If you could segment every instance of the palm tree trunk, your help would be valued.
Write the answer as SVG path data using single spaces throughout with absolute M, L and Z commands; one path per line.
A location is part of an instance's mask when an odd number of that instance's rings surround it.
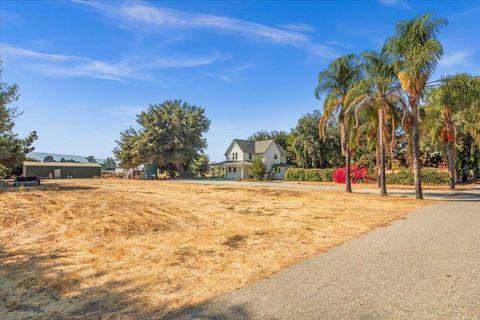
M 450 180 L 450 187 L 451 189 L 455 189 L 455 185 L 454 166 L 454 159 L 453 150 L 454 146 L 453 142 L 447 142 L 446 149 L 447 158 L 448 164 L 448 168 Z
M 350 149 L 347 145 L 346 152 L 346 192 L 350 193 L 352 192 L 351 183 L 351 167 L 350 169 L 351 158 Z
M 387 196 L 386 183 L 385 153 L 384 136 L 383 138 L 384 130 L 384 112 L 383 108 L 378 108 L 378 115 L 379 123 L 378 130 L 379 134 L 378 135 L 379 155 L 380 183 L 380 196 Z
M 377 132 L 377 136 L 376 153 L 376 161 L 375 170 L 375 174 L 377 178 L 377 185 L 379 189 L 381 187 L 380 174 L 380 150 L 379 135 Z
M 412 120 L 412 142 L 413 164 L 413 168 L 415 188 L 416 198 L 419 199 L 423 199 L 422 189 L 421 164 L 420 160 L 419 133 L 419 120 L 418 116 L 417 103 L 412 98 L 410 101 L 410 107 L 411 105 L 413 115 Z
M 349 145 L 349 139 L 350 139 L 348 130 L 344 121 L 342 121 L 340 126 L 341 136 L 342 152 L 344 152 L 346 160 L 346 192 L 352 193 L 351 182 L 350 166 L 351 162 L 351 151 Z

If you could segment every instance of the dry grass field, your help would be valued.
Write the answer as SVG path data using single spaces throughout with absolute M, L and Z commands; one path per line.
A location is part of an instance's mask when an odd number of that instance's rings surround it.
M 29 317 L 47 319 L 116 319 L 161 318 L 166 312 L 199 302 L 267 276 L 301 260 L 308 258 L 403 216 L 409 211 L 427 203 L 411 199 L 385 198 L 369 195 L 253 187 L 223 186 L 111 179 L 49 181 L 41 190 L 0 192 L 0 319 L 24 319 Z

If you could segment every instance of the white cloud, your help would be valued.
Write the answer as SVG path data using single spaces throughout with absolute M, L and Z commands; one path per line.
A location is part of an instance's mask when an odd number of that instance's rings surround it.
M 306 32 L 314 32 L 318 30 L 313 26 L 307 24 L 301 23 L 292 23 L 290 24 L 286 24 L 282 26 L 283 28 L 291 31 Z
M 309 52 L 318 56 L 328 58 L 336 56 L 336 52 L 332 48 L 315 44 L 310 36 L 306 35 L 305 32 L 311 32 L 316 29 L 308 25 L 299 23 L 283 26 L 283 28 L 275 27 L 235 18 L 205 14 L 192 14 L 168 8 L 157 7 L 141 2 L 127 3 L 123 2 L 118 5 L 107 5 L 104 3 L 77 0 L 74 2 L 89 6 L 101 11 L 108 15 L 116 17 L 122 20 L 123 24 L 132 27 L 142 28 L 151 32 L 165 29 L 166 28 L 181 28 L 185 29 L 200 28 L 212 29 L 217 31 L 233 33 L 239 35 L 250 38 L 262 40 L 278 44 L 288 45 L 305 49 Z
M 46 53 L 15 47 L 1 43 L 1 49 L 2 55 L 9 59 L 20 59 L 29 61 L 28 67 L 42 74 L 52 77 L 61 78 L 82 77 L 123 81 L 128 79 L 151 80 L 155 79 L 149 72 L 160 69 L 177 68 L 187 68 L 208 65 L 229 58 L 223 57 L 216 53 L 206 57 L 156 57 L 152 58 L 146 57 L 133 57 L 125 58 L 115 63 L 76 56 Z
M 444 56 L 439 62 L 439 65 L 443 67 L 462 66 L 469 66 L 468 59 L 470 55 L 467 51 L 457 51 Z
M 399 7 L 410 8 L 410 6 L 408 5 L 406 0 L 378 0 L 379 3 L 383 5 Z
M 204 76 L 217 79 L 228 82 L 241 78 L 244 73 L 248 70 L 252 68 L 253 68 L 253 64 L 249 63 L 243 63 L 245 64 L 238 65 L 221 71 L 216 73 L 212 72 L 204 73 Z
M 50 54 L 42 53 L 26 49 L 15 47 L 10 46 L 2 43 L 1 47 L 1 51 L 2 55 L 9 56 L 23 57 L 49 61 L 70 61 L 89 60 L 80 57 L 72 56 L 57 54 Z

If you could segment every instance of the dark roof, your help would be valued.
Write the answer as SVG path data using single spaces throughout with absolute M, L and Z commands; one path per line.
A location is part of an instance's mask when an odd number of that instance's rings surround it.
M 234 139 L 234 142 L 236 142 L 240 148 L 244 153 L 255 153 L 255 148 L 256 144 L 254 141 L 246 140 Z
M 273 140 L 264 140 L 252 141 L 248 140 L 234 139 L 233 142 L 237 143 L 240 148 L 244 153 L 248 153 L 257 154 L 265 153 L 268 148 L 272 143 L 276 143 L 282 155 L 286 154 L 283 148 L 277 143 Z

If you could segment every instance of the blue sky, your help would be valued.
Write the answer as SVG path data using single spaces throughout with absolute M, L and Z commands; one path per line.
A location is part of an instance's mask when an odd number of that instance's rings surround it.
M 386 38 L 393 34 L 396 21 L 429 11 L 449 19 L 449 25 L 439 34 L 446 53 L 436 70 L 435 77 L 456 72 L 480 73 L 480 1 L 425 1 L 419 2 L 395 0 L 368 1 L 270 2 L 210 2 L 70 1 L 15 1 L 1 0 L 0 54 L 3 60 L 2 81 L 18 83 L 22 98 L 16 105 L 25 113 L 18 119 L 16 130 L 23 135 L 35 128 L 39 135 L 35 151 L 96 156 L 102 158 L 110 156 L 121 131 L 135 124 L 135 115 L 148 106 L 169 99 L 179 99 L 204 107 L 212 123 L 207 138 L 209 145 L 207 151 L 213 161 L 222 160 L 224 151 L 232 138 L 245 138 L 257 130 L 291 130 L 301 115 L 321 108 L 321 102 L 315 99 L 313 93 L 318 73 L 334 57 L 348 53 L 359 53 L 367 49 L 379 49 Z

